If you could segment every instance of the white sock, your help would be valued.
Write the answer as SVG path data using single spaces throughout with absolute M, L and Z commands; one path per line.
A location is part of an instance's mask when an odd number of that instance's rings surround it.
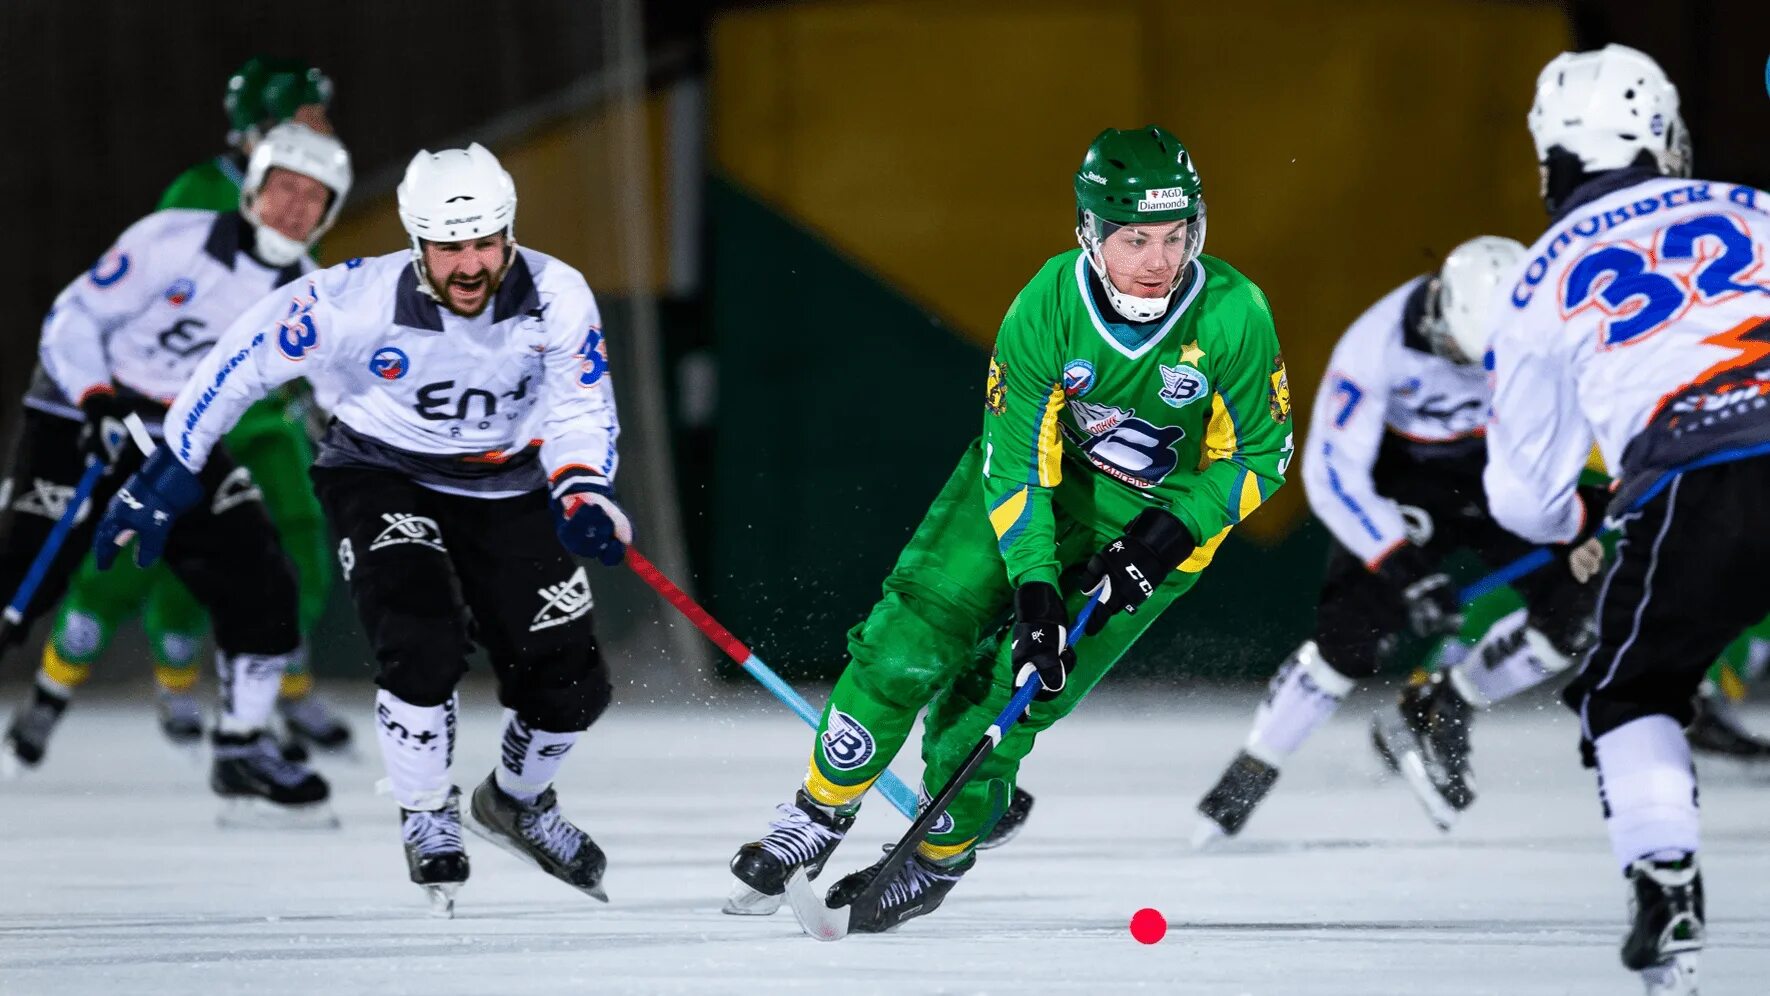
M 220 683 L 220 716 L 217 728 L 221 733 L 243 735 L 263 730 L 267 725 L 279 691 L 282 675 L 291 655 L 226 654 L 217 651 L 216 660 Z
M 1534 687 L 1568 667 L 1571 661 L 1560 653 L 1540 632 L 1528 626 L 1528 610 L 1519 609 L 1496 621 L 1464 658 L 1449 669 L 1448 678 L 1457 691 L 1476 708 L 1484 708 Z
M 1270 682 L 1267 696 L 1258 709 L 1245 748 L 1249 754 L 1277 768 L 1318 727 L 1334 713 L 1345 696 L 1355 685 L 1355 681 L 1333 670 L 1321 655 L 1315 642 L 1311 640 L 1303 643 Z
M 450 771 L 455 738 L 458 697 L 453 696 L 441 706 L 413 706 L 383 688 L 376 693 L 376 713 L 378 738 L 393 798 L 405 809 L 434 811 L 445 806 L 452 786 Z
M 1698 850 L 1699 818 L 1696 800 L 1696 780 L 1688 744 L 1676 721 L 1661 713 L 1634 720 L 1598 737 L 1594 744 L 1598 760 L 1599 789 L 1615 859 L 1624 872 L 1635 859 L 1647 856 L 1672 857 Z
M 538 729 L 520 719 L 513 710 L 506 709 L 499 764 L 495 772 L 496 783 L 505 793 L 524 803 L 532 803 L 550 786 L 579 733 L 575 732 L 556 733 Z

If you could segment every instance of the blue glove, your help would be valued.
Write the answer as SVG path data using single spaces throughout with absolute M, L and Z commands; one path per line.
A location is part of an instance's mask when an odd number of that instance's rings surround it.
M 562 545 L 575 554 L 596 559 L 606 566 L 616 566 L 622 562 L 626 548 L 633 538 L 630 521 L 615 499 L 613 489 L 604 477 L 578 475 L 556 486 L 553 502 L 556 519 L 556 532 Z
M 159 559 L 176 518 L 196 505 L 204 497 L 204 489 L 196 475 L 179 463 L 168 447 L 162 446 L 153 452 L 141 469 L 130 478 L 113 498 L 97 527 L 93 550 L 96 565 L 101 570 L 109 569 L 120 549 L 132 536 L 138 540 L 136 563 L 145 568 Z

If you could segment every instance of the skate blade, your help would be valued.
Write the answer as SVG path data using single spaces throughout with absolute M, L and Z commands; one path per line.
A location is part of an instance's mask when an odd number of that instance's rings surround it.
M 462 882 L 423 884 L 429 905 L 429 914 L 433 917 L 453 920 L 456 897 Z
M 722 912 L 729 915 L 744 916 L 766 916 L 776 913 L 786 899 L 784 894 L 770 895 L 759 892 L 740 880 L 734 880 L 732 888 Z
M 1457 822 L 1459 811 L 1449 805 L 1437 791 L 1426 772 L 1423 760 L 1417 751 L 1409 750 L 1398 757 L 1401 775 L 1432 821 L 1440 831 L 1449 832 Z
M 1378 762 L 1378 768 L 1375 779 L 1379 784 L 1399 774 L 1399 765 L 1396 759 L 1396 752 L 1390 741 L 1384 715 L 1380 714 L 1372 719 L 1371 736 L 1371 746 Z
M 1647 996 L 1698 996 L 1697 960 L 1696 952 L 1683 952 L 1675 955 L 1668 961 L 1641 971 L 1640 974 Z
M 229 829 L 331 830 L 340 827 L 340 821 L 326 801 L 300 805 L 280 805 L 254 797 L 223 798 L 223 806 L 217 817 L 218 826 Z
M 811 884 L 801 867 L 793 872 L 786 885 L 786 896 L 803 931 L 817 940 L 831 942 L 843 939 L 849 932 L 851 909 L 847 906 L 830 908 Z
M 554 874 L 543 866 L 531 855 L 477 819 L 468 800 L 468 804 L 461 806 L 462 823 L 471 831 L 495 846 L 554 879 L 603 903 L 608 903 L 609 899 L 600 881 L 590 887 L 580 887 Z
M 17 780 L 33 767 L 25 762 L 15 754 L 9 745 L 0 745 L 0 782 L 7 782 Z
M 1189 845 L 1194 852 L 1206 852 L 1218 849 L 1230 839 L 1230 835 L 1213 820 L 1208 817 L 1200 816 L 1189 838 Z

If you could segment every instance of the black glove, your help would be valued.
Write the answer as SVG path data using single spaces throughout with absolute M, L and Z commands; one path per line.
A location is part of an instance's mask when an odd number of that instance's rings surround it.
M 1059 590 L 1047 582 L 1035 581 L 1020 585 L 1015 594 L 1015 620 L 1011 633 L 1011 660 L 1017 683 L 1025 667 L 1029 665 L 1035 669 L 1043 689 L 1034 696 L 1037 701 L 1049 701 L 1060 694 L 1075 663 L 1075 654 L 1068 646 L 1067 615 Z
M 131 411 L 111 390 L 89 392 L 79 406 L 85 418 L 78 444 L 81 451 L 88 461 L 111 468 L 128 446 L 131 437 L 122 419 Z
M 1100 590 L 1099 601 L 1086 625 L 1086 634 L 1097 634 L 1111 616 L 1121 611 L 1133 613 L 1176 568 L 1192 554 L 1197 544 L 1187 527 L 1173 514 L 1159 508 L 1148 508 L 1137 515 L 1127 526 L 1123 534 L 1091 557 L 1077 579 L 1080 587 L 1090 595 Z
M 1430 637 L 1451 633 L 1462 627 L 1463 617 L 1457 587 L 1449 576 L 1430 561 L 1421 549 L 1411 543 L 1405 543 L 1385 558 L 1379 566 L 1377 574 L 1395 589 L 1405 606 L 1410 627 L 1417 636 Z

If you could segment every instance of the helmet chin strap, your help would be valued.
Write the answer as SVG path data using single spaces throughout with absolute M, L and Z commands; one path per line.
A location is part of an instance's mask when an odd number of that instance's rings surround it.
M 1147 322 L 1156 320 L 1164 316 L 1171 305 L 1175 293 L 1185 272 L 1185 267 L 1180 268 L 1165 295 L 1159 298 L 1144 298 L 1119 291 L 1106 271 L 1097 243 L 1088 246 L 1088 260 L 1102 286 L 1112 307 L 1124 318 L 1133 322 Z
M 410 238 L 413 257 L 412 263 L 417 279 L 417 289 L 440 305 L 453 311 L 447 300 L 434 285 L 423 257 L 422 240 L 414 236 Z M 506 230 L 506 251 L 503 263 L 494 280 L 489 281 L 490 288 L 495 290 L 509 270 L 514 260 L 517 247 L 512 230 Z
M 255 209 L 246 214 L 247 220 L 252 224 L 254 231 L 254 254 L 262 261 L 276 267 L 286 267 L 296 262 L 308 250 L 310 243 L 289 238 L 259 219 Z

